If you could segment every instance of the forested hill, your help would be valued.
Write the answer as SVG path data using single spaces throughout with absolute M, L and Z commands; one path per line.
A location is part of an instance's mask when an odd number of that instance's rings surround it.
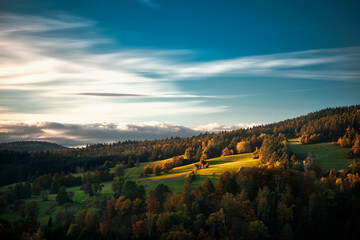
M 44 141 L 18 141 L 16 142 L 0 143 L 0 149 L 2 150 L 6 149 L 7 150 L 26 151 L 45 151 L 49 150 L 66 149 L 64 146 L 57 144 Z
M 122 163 L 127 167 L 132 167 L 138 162 L 144 162 L 165 159 L 187 153 L 196 160 L 218 157 L 222 155 L 230 155 L 239 152 L 238 145 L 241 141 L 248 151 L 260 153 L 261 164 L 275 164 L 279 167 L 287 168 L 291 167 L 290 161 L 291 155 L 283 145 L 287 138 L 299 137 L 302 144 L 322 142 L 339 142 L 340 147 L 351 147 L 351 156 L 358 157 L 360 150 L 360 105 L 347 107 L 329 108 L 292 119 L 276 123 L 246 129 L 242 129 L 214 134 L 203 134 L 187 138 L 175 138 L 147 141 L 129 141 L 110 144 L 95 144 L 82 148 L 62 149 L 54 151 L 30 152 L 21 152 L 5 150 L 0 150 L 0 185 L 4 185 L 25 180 L 39 174 L 62 172 L 75 172 L 79 167 L 85 170 L 93 170 L 102 165 L 107 161 L 113 164 Z

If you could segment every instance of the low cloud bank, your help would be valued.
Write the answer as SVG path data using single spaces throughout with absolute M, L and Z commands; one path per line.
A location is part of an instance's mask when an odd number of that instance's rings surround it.
M 173 137 L 188 137 L 200 134 L 206 132 L 216 132 L 233 130 L 235 129 L 252 127 L 258 125 L 254 123 L 248 124 L 238 124 L 231 126 L 225 126 L 220 124 L 214 123 L 202 126 L 194 127 L 189 127 L 167 123 L 152 122 L 148 123 L 132 123 L 121 125 L 113 123 L 77 124 L 66 124 L 54 122 L 42 122 L 33 124 L 17 123 L 0 123 L 0 142 L 6 142 L 28 140 L 36 140 L 47 141 L 71 147 L 95 143 L 105 143 L 129 140 L 149 140 Z

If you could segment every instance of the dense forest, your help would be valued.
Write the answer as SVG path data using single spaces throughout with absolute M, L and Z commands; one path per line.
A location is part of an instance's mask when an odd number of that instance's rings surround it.
M 360 155 L 360 105 L 351 107 L 331 108 L 277 123 L 215 134 L 207 134 L 186 138 L 176 138 L 148 141 L 129 141 L 110 144 L 96 144 L 81 148 L 33 152 L 25 152 L 6 150 L 0 152 L 2 168 L 0 173 L 2 185 L 25 181 L 0 192 L 0 211 L 10 206 L 16 208 L 21 218 L 12 222 L 1 220 L 0 238 L 5 239 L 316 239 L 358 239 L 360 222 L 360 164 L 357 160 Z M 346 169 L 325 171 L 315 162 L 297 158 L 287 148 L 287 139 L 297 137 L 302 145 L 323 142 L 332 142 L 349 150 L 348 156 L 353 159 L 353 163 Z M 194 170 L 186 177 L 182 192 L 173 192 L 165 183 L 147 191 L 143 185 L 124 178 L 124 170 L 135 166 L 140 163 L 170 158 L 166 162 L 145 167 L 141 175 L 154 174 L 165 174 L 175 167 L 195 162 Z M 252 152 L 252 157 L 258 159 L 260 163 L 259 167 L 245 168 L 224 173 L 215 182 L 206 178 L 199 187 L 191 184 L 197 177 L 195 169 L 208 167 L 206 160 L 215 157 Z M 81 190 L 90 197 L 95 196 L 102 189 L 104 181 L 112 181 L 112 189 L 115 194 L 96 203 L 96 209 L 85 207 L 79 210 L 66 207 L 68 202 L 72 202 L 73 193 L 65 188 L 81 185 Z M 21 201 L 32 196 L 41 196 L 45 202 L 49 194 L 56 194 L 56 201 L 64 208 L 54 216 L 49 218 L 47 225 L 40 225 L 38 220 L 39 203 L 35 201 Z M 115 167 L 114 174 L 109 171 L 110 167 Z M 82 173 L 74 176 L 75 172 Z
M 314 171 L 302 171 L 294 169 L 268 168 L 253 168 L 238 172 L 222 174 L 216 184 L 207 179 L 198 187 L 193 187 L 188 180 L 180 194 L 173 193 L 166 185 L 161 184 L 146 193 L 143 186 L 131 181 L 124 181 L 120 178 L 114 181 L 115 196 L 98 203 L 102 211 L 98 211 L 84 207 L 78 212 L 66 207 L 66 203 L 71 201 L 71 194 L 62 186 L 58 191 L 56 199 L 63 208 L 54 218 L 50 217 L 46 225 L 40 226 L 38 221 L 39 203 L 35 201 L 21 203 L 18 210 L 22 217 L 12 223 L 0 220 L 2 228 L 0 232 L 1 239 L 187 239 L 355 239 L 359 236 L 360 212 L 359 204 L 360 198 L 360 163 L 355 162 L 345 171 L 337 172 L 331 171 L 321 176 Z

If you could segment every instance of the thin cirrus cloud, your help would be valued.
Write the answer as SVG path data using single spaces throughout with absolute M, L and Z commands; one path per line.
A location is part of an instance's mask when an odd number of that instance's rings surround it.
M 203 80 L 208 78 L 222 76 L 225 82 L 227 77 L 253 77 L 300 78 L 319 80 L 360 82 L 360 47 L 329 49 L 323 49 L 275 54 L 242 57 L 199 62 L 186 60 L 194 53 L 189 50 L 160 50 L 156 49 L 140 50 L 132 50 L 116 47 L 116 40 L 94 33 L 97 28 L 96 22 L 87 19 L 66 15 L 55 15 L 50 18 L 36 16 L 8 14 L 4 13 L 0 17 L 1 26 L 0 39 L 0 110 L 3 121 L 52 122 L 91 123 L 96 122 L 125 122 L 143 120 L 153 120 L 163 116 L 188 116 L 224 112 L 231 110 L 229 106 L 215 99 L 252 96 L 257 93 L 244 95 L 226 96 L 203 94 L 200 89 L 188 93 L 180 84 L 184 80 Z M 113 47 L 113 51 L 105 51 L 100 47 L 105 44 Z
M 71 147 L 101 142 L 105 143 L 129 140 L 160 139 L 172 137 L 189 137 L 204 132 L 212 132 L 227 131 L 239 128 L 246 128 L 255 126 L 258 124 L 239 124 L 232 126 L 225 126 L 220 124 L 214 123 L 207 125 L 193 128 L 169 123 L 150 122 L 146 123 L 129 123 L 122 125 L 111 123 L 81 124 L 68 124 L 53 122 L 42 122 L 38 123 L 27 124 L 23 123 L 0 123 L 0 142 L 5 142 L 27 140 L 38 140 L 54 142 L 60 144 Z
M 181 91 L 177 85 L 169 79 L 149 77 L 127 68 L 126 65 L 141 65 L 144 58 L 139 51 L 115 50 L 110 53 L 99 53 L 94 50 L 98 45 L 112 40 L 94 36 L 86 39 L 70 37 L 61 37 L 67 33 L 73 33 L 80 29 L 83 35 L 92 34 L 95 23 L 88 20 L 64 15 L 60 15 L 53 19 L 40 17 L 3 14 L 1 18 L 0 48 L 1 52 L 0 57 L 0 87 L 2 107 L 9 111 L 2 111 L 3 120 L 30 121 L 65 121 L 69 122 L 128 121 L 140 118 L 178 114 L 204 114 L 225 111 L 228 106 L 207 106 L 203 100 L 196 100 L 188 98 L 211 98 L 216 96 L 200 95 Z M 172 55 L 172 51 L 167 52 L 144 51 L 144 55 L 152 54 L 153 56 Z M 179 98 L 179 101 L 165 102 L 166 98 Z M 126 101 L 109 99 L 111 97 L 126 98 Z M 16 104 L 29 101 L 31 95 L 31 104 Z M 28 113 L 29 109 L 33 109 L 32 113 Z M 133 98 L 138 98 L 134 103 Z
M 306 79 L 336 81 L 347 81 L 360 82 L 360 71 L 358 71 L 360 64 L 360 47 L 350 47 L 348 48 L 311 50 L 305 51 L 257 56 L 242 57 L 233 59 L 218 60 L 198 63 L 185 64 L 180 64 L 173 68 L 165 68 L 159 69 L 159 74 L 169 71 L 165 74 L 174 76 L 177 78 L 194 78 L 220 76 L 272 77 Z M 152 65 L 151 69 L 156 69 Z

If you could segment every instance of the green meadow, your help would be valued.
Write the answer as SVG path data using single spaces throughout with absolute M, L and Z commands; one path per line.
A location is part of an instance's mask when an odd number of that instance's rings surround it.
M 338 170 L 345 169 L 352 163 L 352 159 L 349 159 L 348 154 L 350 150 L 349 148 L 341 148 L 334 143 L 329 143 L 307 144 L 303 144 L 299 143 L 298 138 L 288 139 L 288 150 L 296 155 L 297 159 L 304 160 L 312 151 L 315 156 L 313 160 L 321 166 L 324 171 L 332 169 Z

